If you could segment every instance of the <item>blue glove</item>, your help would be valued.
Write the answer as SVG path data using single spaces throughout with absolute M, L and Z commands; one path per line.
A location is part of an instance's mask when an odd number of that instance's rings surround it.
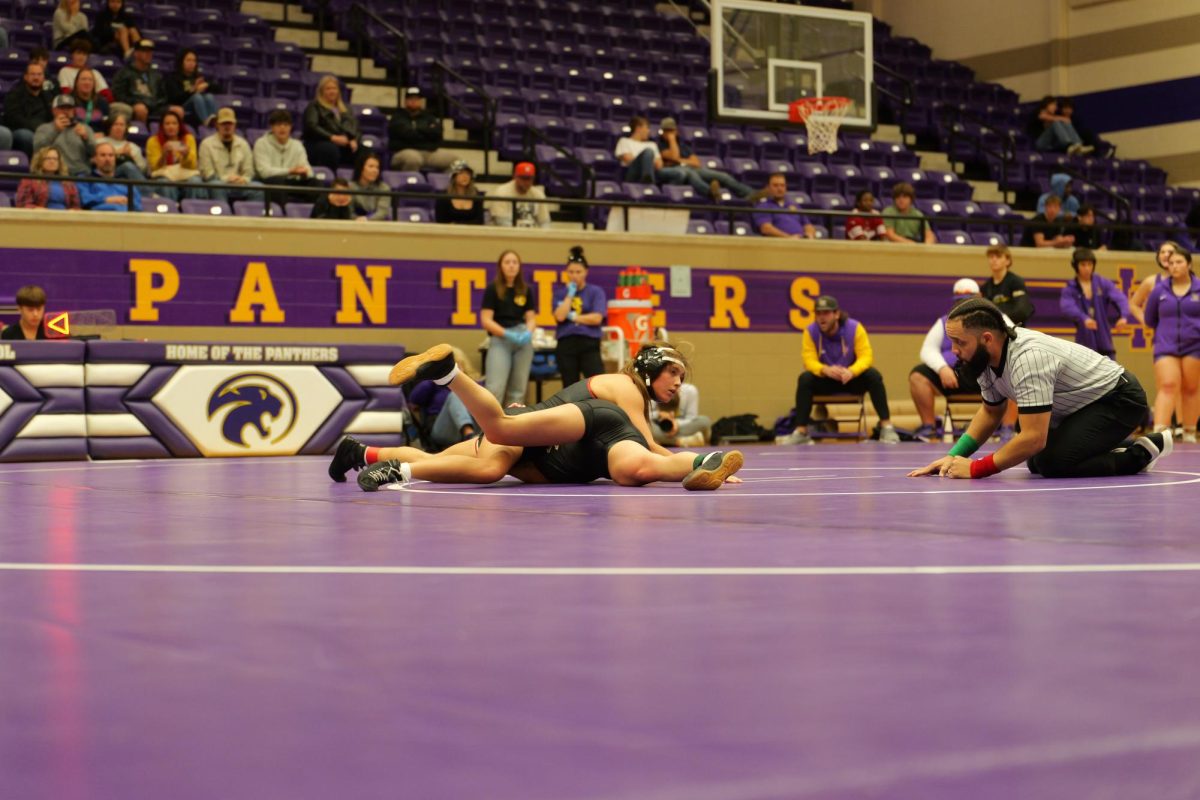
M 573 282 L 568 282 L 567 287 L 567 298 L 573 298 L 576 296 L 578 289 L 577 285 Z
M 521 346 L 529 344 L 532 338 L 532 332 L 526 328 L 521 328 L 518 333 L 518 337 L 516 343 Z

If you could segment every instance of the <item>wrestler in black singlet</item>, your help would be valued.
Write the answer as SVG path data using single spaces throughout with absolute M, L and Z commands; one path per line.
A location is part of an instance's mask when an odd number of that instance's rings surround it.
M 620 407 L 609 401 L 591 398 L 573 402 L 584 414 L 585 428 L 583 437 L 577 442 L 560 445 L 525 448 L 518 463 L 532 463 L 550 483 L 587 483 L 600 478 L 610 478 L 607 459 L 609 450 L 620 441 L 635 441 L 648 449 L 645 438 L 633 425 L 628 416 Z M 537 408 L 513 408 L 505 410 L 511 414 L 529 413 Z M 557 397 L 579 386 L 587 386 L 581 381 L 558 393 Z M 552 403 L 559 406 L 570 401 Z

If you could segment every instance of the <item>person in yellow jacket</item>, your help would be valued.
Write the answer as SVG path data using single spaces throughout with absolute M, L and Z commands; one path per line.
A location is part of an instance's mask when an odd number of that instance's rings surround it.
M 882 376 L 873 366 L 873 351 L 864 325 L 846 315 L 833 296 L 821 295 L 815 303 L 815 321 L 804 330 L 802 345 L 802 354 L 805 371 L 798 377 L 795 401 L 793 433 L 776 440 L 781 444 L 814 444 L 808 428 L 813 399 L 815 394 L 868 394 L 880 419 L 880 442 L 887 444 L 899 443 L 899 436 L 891 423 L 886 392 Z

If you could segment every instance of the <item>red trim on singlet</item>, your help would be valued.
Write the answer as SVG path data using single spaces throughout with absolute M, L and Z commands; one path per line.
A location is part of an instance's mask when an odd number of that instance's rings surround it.
M 586 387 L 592 399 L 599 399 L 597 395 L 591 386 L 591 381 L 598 376 L 593 376 L 586 379 Z

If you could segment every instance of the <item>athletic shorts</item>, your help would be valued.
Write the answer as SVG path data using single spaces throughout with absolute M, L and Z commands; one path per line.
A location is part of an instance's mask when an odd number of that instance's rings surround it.
M 975 394 L 982 393 L 978 384 L 973 378 L 959 374 L 959 387 L 949 392 L 942 385 L 940 375 L 926 364 L 922 363 L 914 367 L 910 372 L 919 374 L 927 378 L 943 395 L 952 394 L 958 395 Z
M 584 415 L 585 429 L 583 438 L 577 442 L 557 446 L 525 448 L 520 461 L 532 463 L 550 483 L 586 483 L 602 478 L 611 478 L 608 468 L 608 451 L 621 441 L 634 441 L 649 449 L 645 439 L 622 409 L 608 400 L 590 399 L 574 403 Z

